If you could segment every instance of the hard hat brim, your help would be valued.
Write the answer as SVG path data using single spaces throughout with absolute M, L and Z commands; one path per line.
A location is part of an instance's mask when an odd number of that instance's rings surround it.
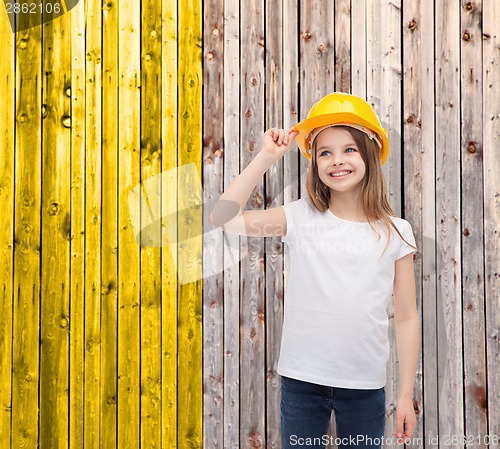
M 294 126 L 294 130 L 298 132 L 296 139 L 297 145 L 306 159 L 310 160 L 309 147 L 309 138 L 311 133 L 314 129 L 328 125 L 340 124 L 351 123 L 368 128 L 379 136 L 382 144 L 381 153 L 381 163 L 384 164 L 387 158 L 389 149 L 389 143 L 386 131 L 382 128 L 374 127 L 373 124 L 367 121 L 355 114 L 347 112 L 324 114 L 306 119 L 298 123 Z

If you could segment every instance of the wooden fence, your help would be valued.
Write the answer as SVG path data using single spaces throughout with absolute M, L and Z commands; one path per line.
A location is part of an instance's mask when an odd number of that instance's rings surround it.
M 1 13 L 0 93 L 2 100 L 0 146 L 0 448 L 236 448 L 281 447 L 279 431 L 279 377 L 276 372 L 289 258 L 280 238 L 239 238 L 211 230 L 203 220 L 209 206 L 257 153 L 262 132 L 272 126 L 290 126 L 305 117 L 311 105 L 330 90 L 351 92 L 367 99 L 378 112 L 391 140 L 391 151 L 384 169 L 392 207 L 413 225 L 418 247 L 415 264 L 422 342 L 414 398 L 418 421 L 413 447 L 496 448 L 500 434 L 500 242 L 500 5 L 499 1 L 419 0 L 181 0 L 103 1 L 81 0 L 71 11 L 42 25 L 12 34 L 5 14 Z M 303 197 L 306 162 L 295 147 L 269 170 L 252 194 L 247 207 L 259 210 Z M 398 382 L 395 337 L 390 306 L 392 354 L 388 368 L 386 437 L 393 433 Z M 191 209 L 166 226 L 166 215 L 176 201 L 179 209 Z M 145 187 L 153 179 L 160 179 L 156 193 Z M 137 202 L 130 196 L 139 185 Z

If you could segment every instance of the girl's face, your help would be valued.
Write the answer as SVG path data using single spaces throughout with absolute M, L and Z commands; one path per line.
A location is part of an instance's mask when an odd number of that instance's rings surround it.
M 330 127 L 320 132 L 316 139 L 316 158 L 318 170 L 318 175 L 323 183 L 332 190 L 342 192 L 354 191 L 361 188 L 361 183 L 365 174 L 365 165 L 360 152 L 352 136 L 347 130 L 335 127 Z

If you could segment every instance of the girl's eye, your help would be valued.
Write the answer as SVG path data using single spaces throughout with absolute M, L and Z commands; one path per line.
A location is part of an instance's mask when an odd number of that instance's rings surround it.
M 325 150 L 321 152 L 320 155 L 321 156 L 322 156 L 326 153 L 329 153 L 329 151 Z
M 351 148 L 347 148 L 346 151 L 352 150 L 354 152 L 358 151 L 354 148 L 350 147 Z

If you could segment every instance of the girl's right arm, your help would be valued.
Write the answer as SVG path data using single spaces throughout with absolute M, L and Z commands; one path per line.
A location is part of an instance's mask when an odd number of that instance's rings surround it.
M 229 186 L 220 197 L 210 215 L 211 222 L 215 227 L 222 226 L 223 231 L 242 235 L 266 237 L 286 235 L 286 217 L 282 206 L 264 210 L 244 210 L 249 197 L 257 183 L 269 168 L 288 151 L 294 139 L 298 133 L 292 128 L 288 130 L 272 128 L 264 133 L 261 150 L 251 162 Z

